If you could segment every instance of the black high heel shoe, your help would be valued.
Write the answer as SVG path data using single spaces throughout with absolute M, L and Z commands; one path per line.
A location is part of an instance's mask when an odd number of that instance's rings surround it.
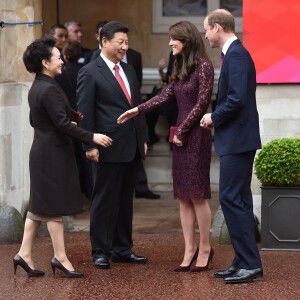
M 189 270 L 192 272 L 199 272 L 206 271 L 212 268 L 212 259 L 214 255 L 214 252 L 212 248 L 211 247 L 209 254 L 208 260 L 206 265 L 204 266 L 194 266 Z
M 16 254 L 14 258 L 13 257 L 14 271 L 14 275 L 16 275 L 17 266 L 19 265 L 20 266 L 25 270 L 29 278 L 30 277 L 37 277 L 44 276 L 45 274 L 44 272 L 39 270 L 33 269 L 32 270 L 29 266 L 23 259 L 20 255 Z
M 197 248 L 195 253 L 189 265 L 187 266 L 180 266 L 176 267 L 173 271 L 176 272 L 188 272 L 190 270 L 191 266 L 195 260 L 196 260 L 198 256 L 199 248 Z
M 57 268 L 63 272 L 66 276 L 66 277 L 73 278 L 77 278 L 82 277 L 85 275 L 81 272 L 77 271 L 70 271 L 63 266 L 54 256 L 51 261 L 51 265 L 53 272 L 53 276 L 55 276 L 55 268 Z

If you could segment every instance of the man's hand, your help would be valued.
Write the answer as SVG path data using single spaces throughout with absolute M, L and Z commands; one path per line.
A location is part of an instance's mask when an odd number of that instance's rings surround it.
M 204 128 L 212 129 L 214 125 L 213 124 L 212 118 L 211 117 L 211 113 L 207 114 L 205 114 L 200 121 L 200 126 Z
M 99 162 L 99 150 L 96 148 L 86 151 L 86 157 L 91 160 L 97 162 Z
M 158 62 L 158 70 L 160 74 L 167 65 L 165 58 L 161 58 Z
M 147 143 L 144 143 L 144 152 L 146 156 L 148 151 L 148 147 Z

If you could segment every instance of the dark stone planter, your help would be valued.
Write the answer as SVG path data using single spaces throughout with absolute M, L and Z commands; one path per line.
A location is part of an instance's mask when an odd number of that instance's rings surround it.
M 300 187 L 292 187 L 288 188 L 284 187 L 261 187 L 262 192 L 261 211 L 261 250 L 287 250 L 300 251 Z

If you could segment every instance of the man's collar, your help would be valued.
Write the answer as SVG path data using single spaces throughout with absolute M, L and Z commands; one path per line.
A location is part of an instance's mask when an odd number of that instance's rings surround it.
M 225 42 L 224 46 L 223 44 L 222 52 L 225 56 L 227 52 L 229 47 L 233 41 L 237 40 L 238 38 L 235 36 L 234 36 L 230 38 Z
M 119 62 L 116 64 L 110 60 L 104 55 L 102 51 L 101 51 L 100 55 L 108 66 L 109 68 L 109 69 L 113 70 L 114 66 L 117 65 L 118 65 L 120 69 L 120 62 Z

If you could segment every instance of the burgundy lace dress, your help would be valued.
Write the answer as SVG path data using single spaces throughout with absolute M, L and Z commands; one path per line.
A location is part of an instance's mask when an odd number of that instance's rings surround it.
M 194 200 L 207 199 L 211 197 L 210 184 L 210 168 L 212 139 L 211 130 L 200 127 L 199 123 L 202 117 L 207 111 L 211 98 L 214 79 L 214 71 L 210 61 L 202 59 L 199 66 L 189 77 L 185 82 L 173 82 L 159 95 L 138 106 L 140 114 L 146 113 L 162 105 L 171 101 L 177 101 L 178 109 L 178 116 L 176 124 L 178 127 L 176 133 L 178 139 L 182 141 L 184 145 L 180 147 L 173 145 L 173 179 L 174 197 L 183 200 Z

